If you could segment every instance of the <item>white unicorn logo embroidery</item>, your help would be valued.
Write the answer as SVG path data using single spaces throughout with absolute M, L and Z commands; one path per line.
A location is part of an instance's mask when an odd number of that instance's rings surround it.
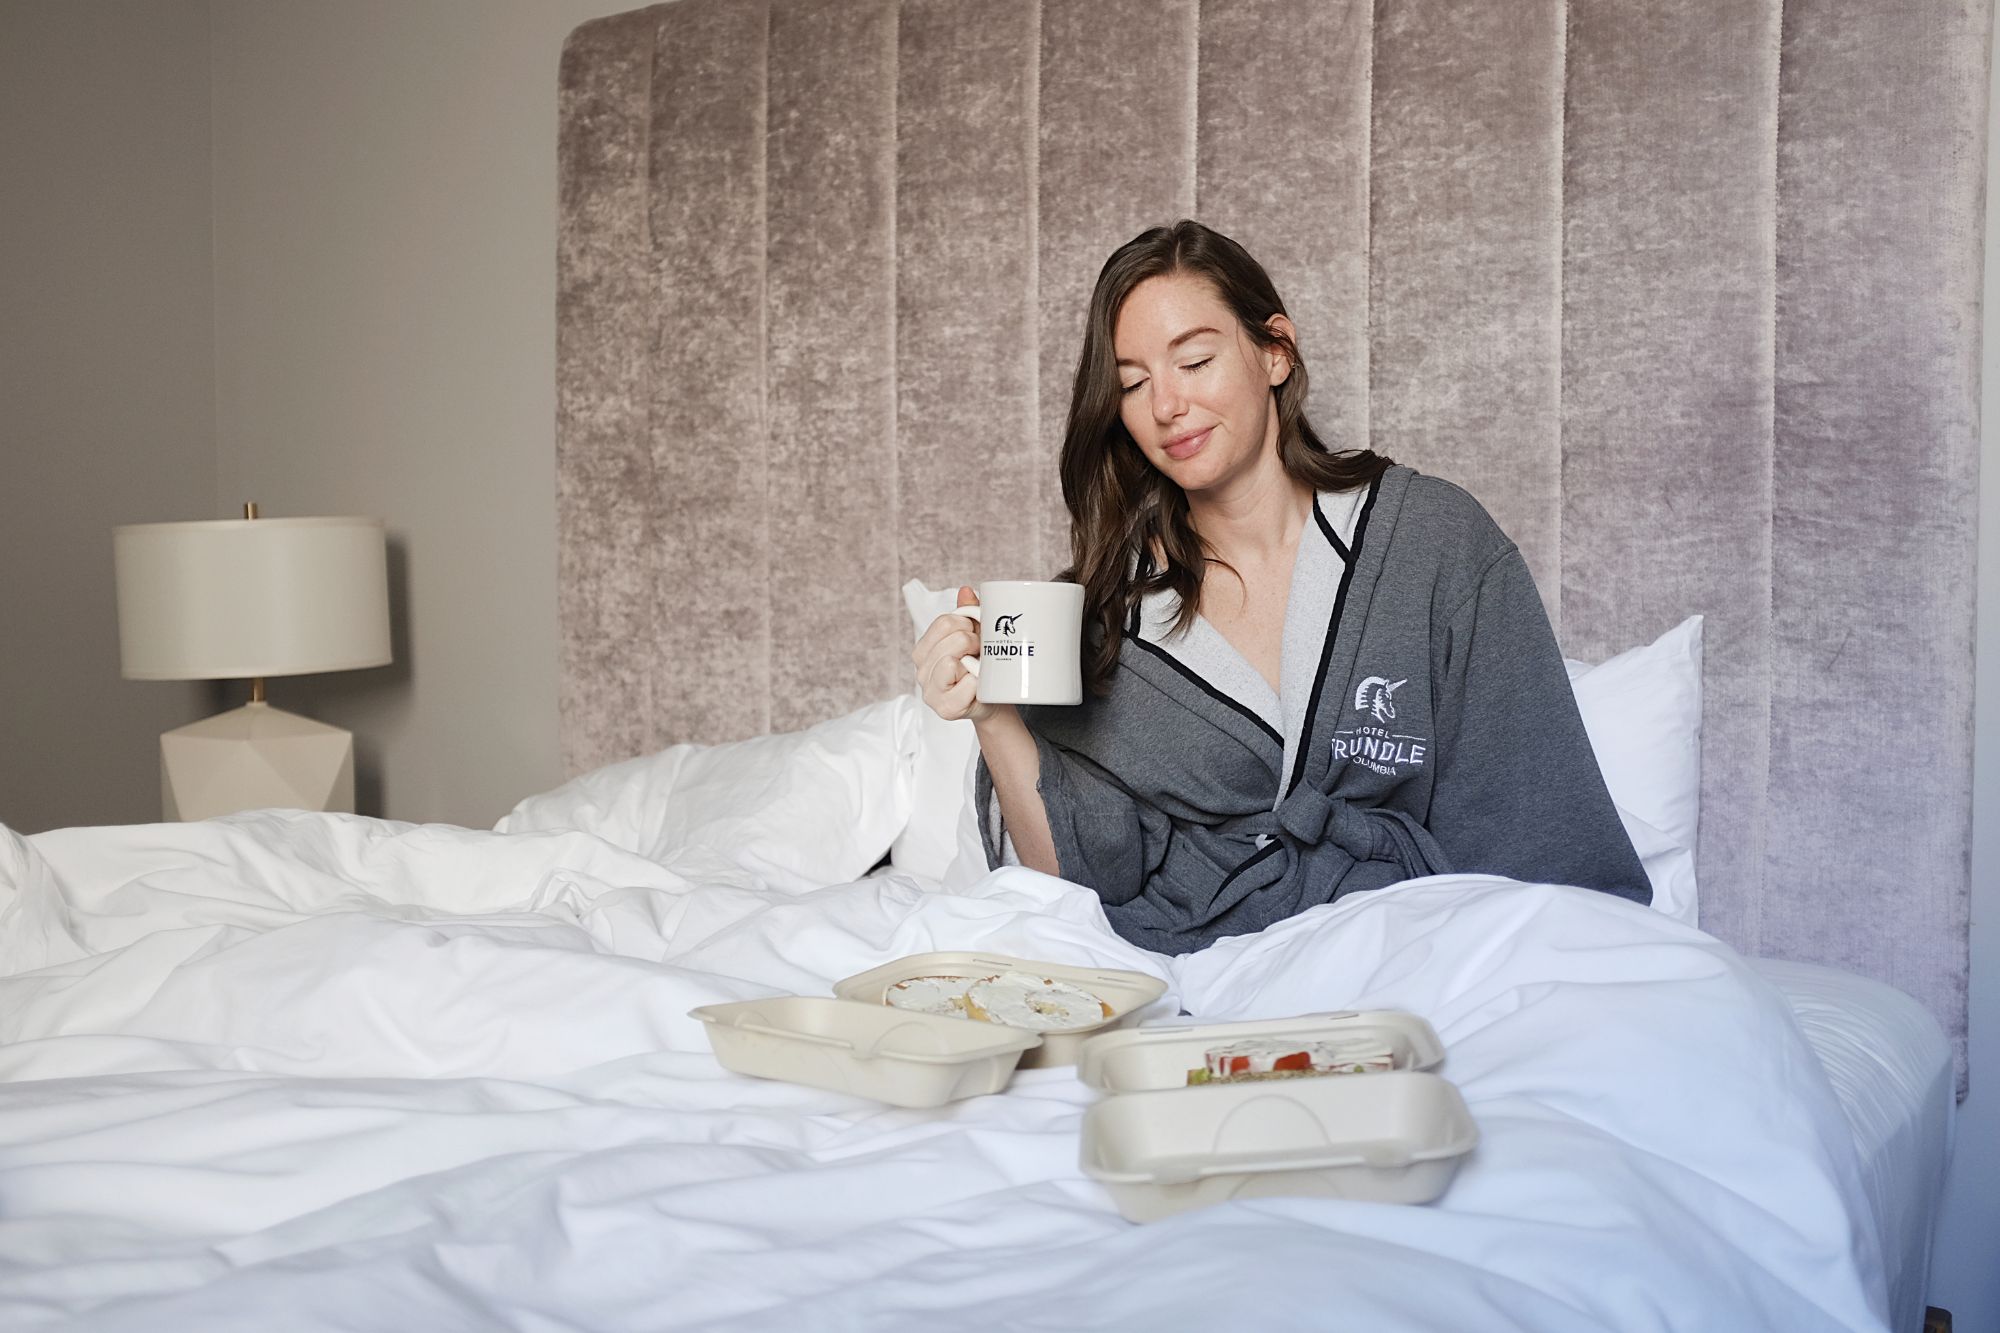
M 1407 683 L 1407 678 L 1393 682 L 1378 676 L 1371 676 L 1364 679 L 1358 686 L 1354 700 L 1354 708 L 1358 711 L 1371 713 L 1377 721 L 1386 723 L 1397 716 L 1391 697 L 1396 689 Z

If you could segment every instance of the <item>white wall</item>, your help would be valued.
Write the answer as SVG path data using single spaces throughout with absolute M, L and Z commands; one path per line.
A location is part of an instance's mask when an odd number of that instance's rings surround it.
M 396 665 L 376 671 L 272 682 L 272 702 L 354 730 L 360 809 L 401 819 L 487 826 L 520 797 L 558 782 L 554 495 L 555 141 L 558 55 L 564 35 L 585 19 L 634 7 L 625 0 L 214 0 L 215 421 L 221 502 L 257 499 L 265 514 L 360 513 L 387 520 L 396 600 Z

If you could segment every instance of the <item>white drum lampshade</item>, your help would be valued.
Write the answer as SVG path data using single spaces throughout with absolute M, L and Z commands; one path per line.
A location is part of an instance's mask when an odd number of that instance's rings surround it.
M 162 735 L 163 811 L 167 819 L 200 819 L 246 808 L 353 809 L 352 734 L 270 707 L 263 699 L 263 678 L 381 666 L 391 662 L 384 525 L 379 520 L 343 517 L 251 519 L 145 524 L 115 528 L 114 545 L 122 672 L 127 679 L 252 679 L 251 704 Z

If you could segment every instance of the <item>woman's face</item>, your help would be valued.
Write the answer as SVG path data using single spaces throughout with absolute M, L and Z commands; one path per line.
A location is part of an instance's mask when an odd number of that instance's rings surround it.
M 1187 274 L 1169 274 L 1148 279 L 1134 289 L 1116 316 L 1113 341 L 1122 396 L 1119 416 L 1151 464 L 1188 493 L 1210 491 L 1250 472 L 1264 456 L 1275 456 L 1278 419 L 1272 388 L 1287 378 L 1290 368 L 1281 351 L 1258 347 L 1207 279 Z M 1280 315 L 1274 321 L 1289 335 L 1291 325 Z

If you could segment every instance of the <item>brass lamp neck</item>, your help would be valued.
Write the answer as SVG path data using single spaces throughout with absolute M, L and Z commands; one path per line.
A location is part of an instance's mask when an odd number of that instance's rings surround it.
M 250 703 L 255 704 L 266 704 L 265 680 L 261 677 L 253 677 L 251 683 L 251 692 Z M 244 519 L 253 520 L 259 518 L 258 505 L 256 501 L 249 501 L 244 504 Z

